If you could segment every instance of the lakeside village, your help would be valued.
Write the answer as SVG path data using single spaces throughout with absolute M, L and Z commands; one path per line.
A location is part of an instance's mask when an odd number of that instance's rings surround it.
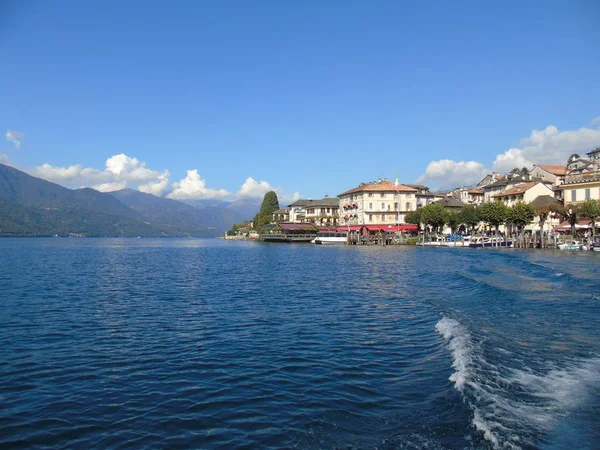
M 431 193 L 428 187 L 420 185 L 401 184 L 383 179 L 361 184 L 334 197 L 327 197 L 317 200 L 299 200 L 281 209 L 273 192 L 266 194 L 263 208 L 269 194 L 275 197 L 274 205 L 252 221 L 234 226 L 224 239 L 246 239 L 273 242 L 309 242 L 320 244 L 388 245 L 393 244 L 412 244 L 430 246 L 493 247 L 497 246 L 551 248 L 567 250 L 600 250 L 600 237 L 597 233 L 600 222 L 600 146 L 583 157 L 573 153 L 565 166 L 538 164 L 532 170 L 516 169 L 507 174 L 490 173 L 475 186 L 456 189 L 445 193 Z

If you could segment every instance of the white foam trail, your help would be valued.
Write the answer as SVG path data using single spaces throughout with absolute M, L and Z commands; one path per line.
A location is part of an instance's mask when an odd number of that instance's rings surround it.
M 455 372 L 449 377 L 456 389 L 460 391 L 474 414 L 472 423 L 495 448 L 519 449 L 523 446 L 534 446 L 559 420 L 585 400 L 592 386 L 600 383 L 600 358 L 573 361 L 565 368 L 556 368 L 541 374 L 529 368 L 519 369 L 504 367 L 505 375 L 501 374 L 496 367 L 484 359 L 468 331 L 456 320 L 444 317 L 436 325 L 436 329 L 448 343 L 447 348 L 451 351 Z M 503 358 L 508 357 L 504 351 Z
M 436 330 L 443 336 L 446 341 L 449 341 L 448 347 L 452 354 L 453 358 L 453 367 L 457 370 L 451 375 L 450 380 L 454 382 L 457 389 L 462 390 L 466 381 L 470 374 L 470 365 L 472 356 L 471 351 L 470 337 L 468 333 L 456 320 L 444 317 L 436 325 Z

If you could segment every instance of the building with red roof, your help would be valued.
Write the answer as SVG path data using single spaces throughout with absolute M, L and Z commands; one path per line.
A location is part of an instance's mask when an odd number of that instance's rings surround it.
M 390 226 L 404 223 L 406 214 L 417 209 L 417 197 L 418 189 L 389 181 L 385 179 L 381 179 L 368 183 L 362 183 L 355 187 L 338 195 L 340 212 L 340 225 L 378 225 L 384 228 Z

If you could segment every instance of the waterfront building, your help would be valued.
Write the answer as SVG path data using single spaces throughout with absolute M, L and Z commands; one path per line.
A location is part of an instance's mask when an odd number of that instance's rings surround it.
M 444 207 L 445 209 L 458 211 L 467 205 L 453 195 L 451 196 L 445 195 L 447 196 L 441 197 L 436 199 L 438 203 Z
M 588 158 L 578 158 L 571 160 L 567 166 L 568 171 L 564 183 L 560 186 L 563 192 L 563 197 L 565 204 L 577 204 L 589 200 L 595 200 L 600 199 L 600 146 L 594 150 L 587 153 Z
M 565 204 L 576 204 L 581 203 L 587 200 L 596 200 L 600 199 L 600 171 L 599 171 L 568 175 L 565 182 L 561 187 Z
M 530 176 L 525 176 L 509 174 L 503 178 L 490 184 L 485 186 L 482 188 L 484 195 L 482 204 L 493 200 L 497 195 L 502 194 L 508 190 L 520 184 L 535 182 L 540 182 L 546 184 L 552 189 L 552 181 L 546 181 L 540 178 L 534 178 Z
M 405 186 L 416 189 L 418 191 L 415 193 L 416 199 L 416 209 L 419 209 L 435 201 L 435 194 L 429 191 L 429 189 L 427 186 L 415 184 L 406 184 Z
M 396 184 L 386 179 L 381 179 L 368 183 L 364 183 L 339 195 L 340 225 L 390 225 L 400 223 L 404 223 L 406 214 L 417 209 L 417 189 L 401 184 Z
M 308 199 L 309 200 L 301 199 L 296 201 L 288 206 L 289 221 L 295 223 L 309 222 L 321 225 L 337 225 L 339 222 L 339 206 L 340 202 L 338 198 L 332 198 L 326 195 L 323 199 L 316 200 Z
M 272 217 L 273 222 L 289 222 L 289 212 L 288 208 L 281 208 L 273 212 Z
M 530 175 L 533 178 L 538 178 L 546 182 L 551 182 L 554 187 L 559 186 L 564 183 L 567 172 L 567 168 L 565 166 L 557 165 L 552 165 L 538 164 L 531 170 Z
M 578 157 L 570 159 L 567 165 L 567 176 L 571 175 L 575 175 L 587 173 L 600 171 L 600 147 L 587 153 L 587 158 Z
M 461 201 L 464 205 L 468 205 L 477 206 L 483 204 L 484 194 L 483 190 L 474 188 L 462 187 L 452 192 L 451 195 L 455 198 Z
M 567 173 L 567 169 L 565 166 L 557 165 L 550 165 L 540 164 L 535 166 L 529 174 L 534 178 L 538 178 L 546 182 L 552 182 L 552 189 L 553 189 L 555 198 L 562 199 L 563 191 L 559 188 L 565 181 Z
M 481 190 L 482 188 L 505 178 L 505 175 L 500 174 L 496 172 L 487 175 L 474 187 L 477 189 Z
M 554 193 L 552 189 L 545 184 L 539 181 L 530 181 L 532 182 L 523 183 L 513 186 L 501 193 L 493 196 L 491 200 L 496 200 L 504 202 L 509 208 L 520 202 L 529 203 L 539 196 L 546 196 L 554 197 Z

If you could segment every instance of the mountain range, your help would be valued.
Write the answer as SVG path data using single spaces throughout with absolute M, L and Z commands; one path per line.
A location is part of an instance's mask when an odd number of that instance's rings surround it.
M 106 193 L 102 193 L 90 188 L 70 189 L 29 175 L 12 167 L 0 164 L 0 236 L 74 236 L 97 237 L 213 237 L 221 235 L 234 224 L 254 215 L 260 205 L 251 207 L 243 203 L 237 205 L 233 202 L 188 201 L 184 202 L 155 196 L 130 189 Z M 254 212 L 249 215 L 250 207 Z

